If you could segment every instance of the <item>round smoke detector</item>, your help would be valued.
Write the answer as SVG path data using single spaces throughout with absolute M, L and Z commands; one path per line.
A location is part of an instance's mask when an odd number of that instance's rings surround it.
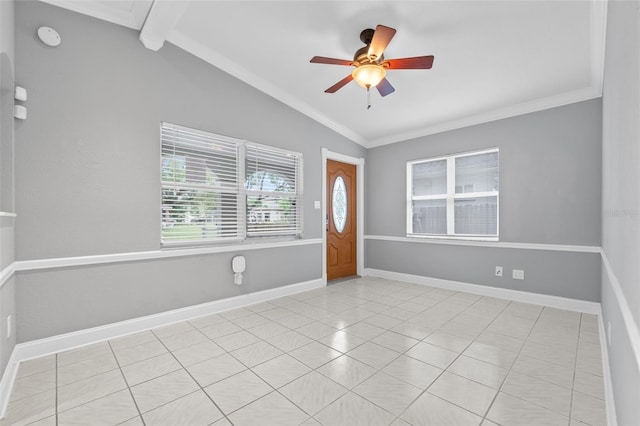
M 40 40 L 46 45 L 52 47 L 56 47 L 61 44 L 61 38 L 57 31 L 49 27 L 41 27 L 37 29 L 37 34 Z

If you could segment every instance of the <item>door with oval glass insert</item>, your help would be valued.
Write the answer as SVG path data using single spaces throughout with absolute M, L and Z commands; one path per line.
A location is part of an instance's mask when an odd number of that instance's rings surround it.
M 326 229 L 327 235 L 327 280 L 331 280 L 356 275 L 357 269 L 357 261 L 356 250 L 357 244 L 356 201 L 356 166 L 327 159 L 327 225 Z

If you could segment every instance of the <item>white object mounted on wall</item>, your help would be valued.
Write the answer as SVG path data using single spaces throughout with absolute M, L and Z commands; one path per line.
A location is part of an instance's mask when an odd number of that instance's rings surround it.
M 22 101 L 27 101 L 27 91 L 24 87 L 16 86 L 14 96 L 15 100 Z
M 27 109 L 25 106 L 21 105 L 14 105 L 14 117 L 17 119 L 26 120 L 27 116 Z
M 61 43 L 61 38 L 57 31 L 49 27 L 43 27 L 38 28 L 37 33 L 40 40 L 46 45 L 52 47 L 58 47 Z
M 246 257 L 239 255 L 241 256 L 235 256 L 232 260 L 232 269 L 234 273 L 234 282 L 237 286 L 242 284 L 242 274 L 246 269 Z

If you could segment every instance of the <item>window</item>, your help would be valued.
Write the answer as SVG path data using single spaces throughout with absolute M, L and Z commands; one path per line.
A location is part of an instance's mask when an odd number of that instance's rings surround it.
M 493 240 L 498 240 L 499 162 L 499 152 L 497 148 L 485 151 L 453 155 L 431 159 L 407 162 L 407 232 L 408 236 Z
M 246 194 L 247 236 L 285 235 L 297 235 L 301 233 L 301 227 L 302 219 L 299 208 L 301 204 L 299 182 L 301 155 L 292 153 L 261 145 L 253 144 L 246 144 L 246 171 L 245 186 Z
M 167 123 L 161 123 L 161 146 L 162 225 L 161 240 L 163 244 L 180 243 L 215 242 L 241 240 L 251 237 L 288 235 L 299 236 L 302 232 L 301 207 L 301 180 L 302 154 L 295 153 L 183 127 Z

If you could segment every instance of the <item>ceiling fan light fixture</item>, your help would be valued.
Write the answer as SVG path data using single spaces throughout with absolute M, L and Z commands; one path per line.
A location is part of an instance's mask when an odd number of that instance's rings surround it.
M 364 88 L 369 88 L 377 86 L 386 76 L 386 70 L 383 66 L 375 64 L 366 64 L 358 66 L 352 73 L 352 76 L 355 81 L 359 85 Z

